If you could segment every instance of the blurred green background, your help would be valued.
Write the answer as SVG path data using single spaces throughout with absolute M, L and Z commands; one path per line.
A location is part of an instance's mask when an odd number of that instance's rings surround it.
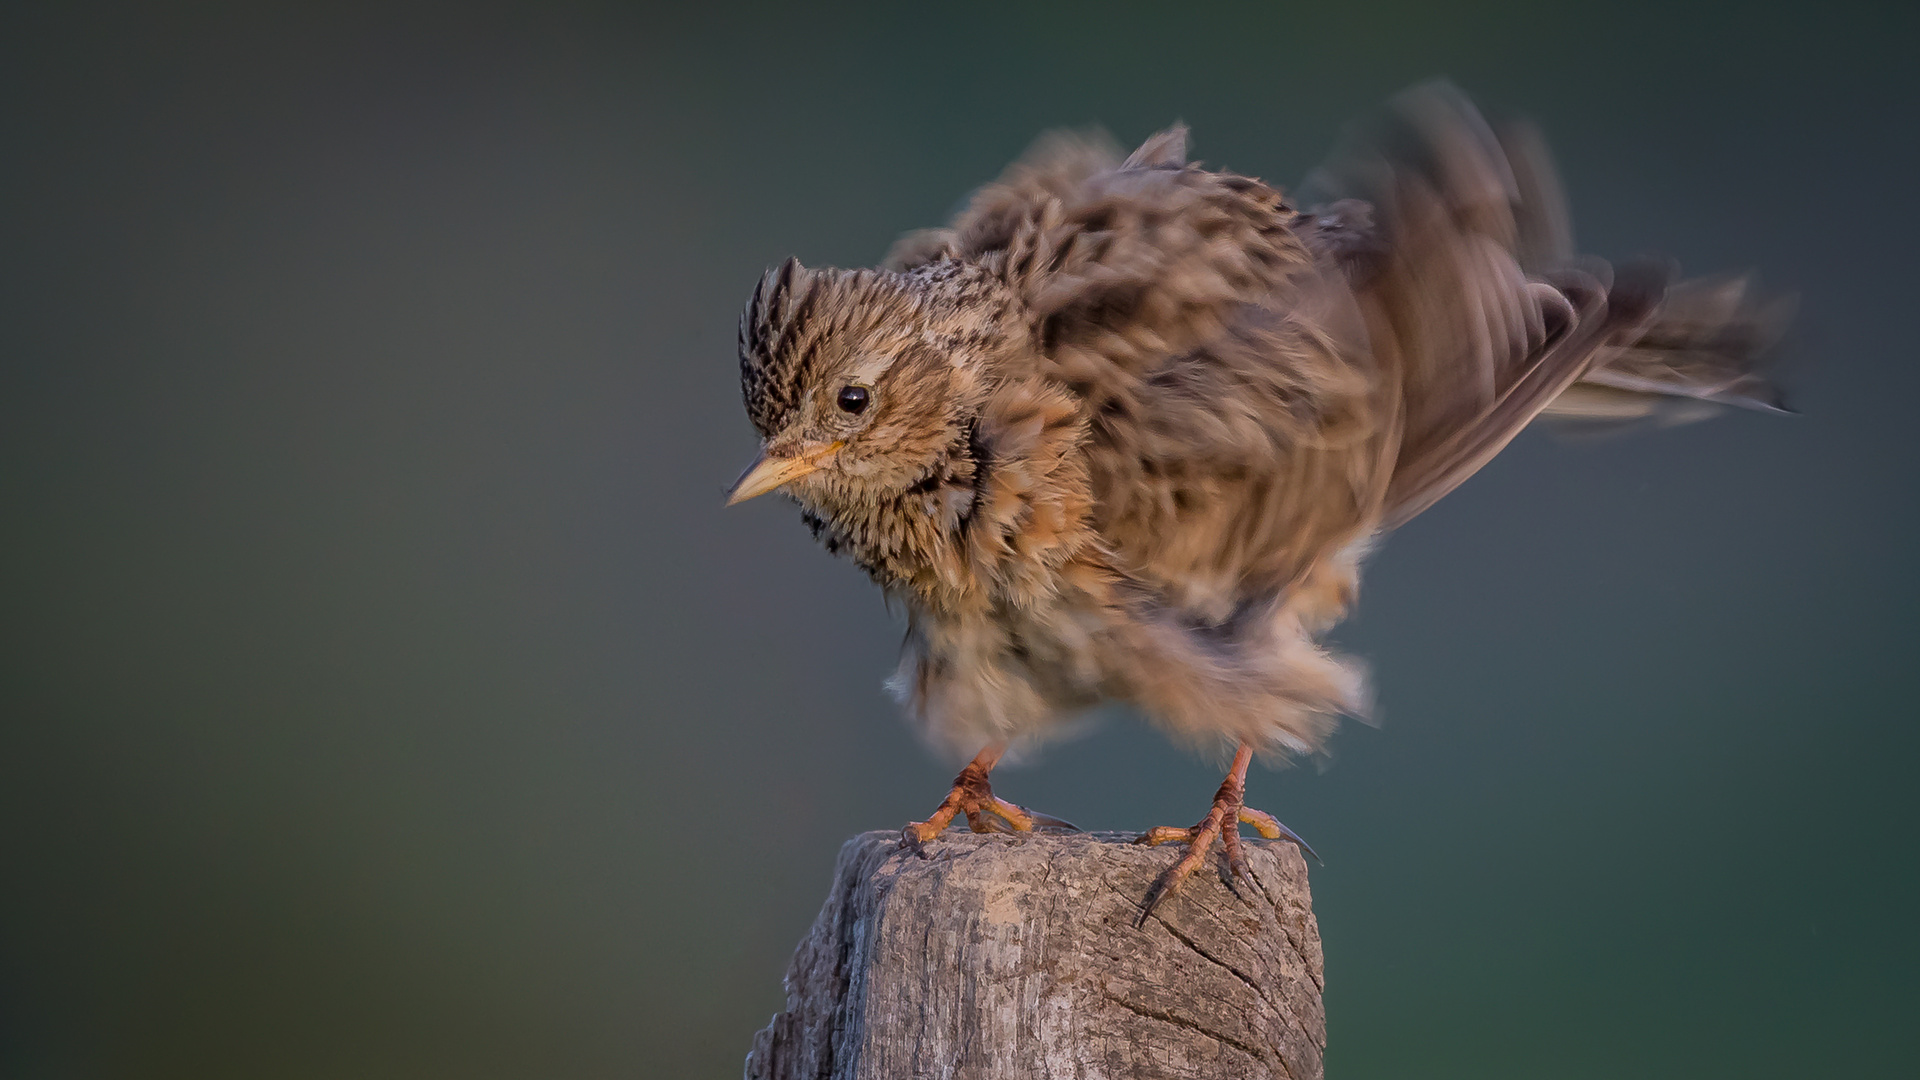
M 1915 697 L 1920 382 L 1911 327 L 1919 245 L 1916 16 L 1842 5 L 1270 4 L 949 9 L 523 4 L 7 6 L 0 19 L 0 819 L 0 1073 L 8 1077 L 734 1077 L 847 835 L 925 815 L 953 769 L 915 744 L 881 690 L 900 630 L 864 577 L 821 552 L 777 499 L 722 511 L 720 495 L 755 447 L 738 401 L 734 323 L 757 274 L 777 260 L 866 265 L 902 231 L 936 222 L 1047 127 L 1099 124 L 1130 141 L 1183 117 L 1203 160 L 1293 184 L 1352 120 L 1407 84 L 1444 73 L 1487 103 L 1537 119 L 1558 151 L 1584 249 L 1619 258 L 1657 249 L 1697 272 L 1752 268 L 1803 298 L 1785 380 L 1802 418 L 1748 416 L 1587 444 L 1532 434 L 1383 548 L 1343 642 L 1376 665 L 1385 724 L 1342 731 L 1331 768 L 1256 773 L 1251 792 L 1327 855 L 1312 877 L 1328 956 L 1331 1074 L 1337 1077 L 1910 1076 L 1920 956 Z M 1219 775 L 1125 716 L 998 779 L 1007 796 L 1097 828 L 1136 828 L 1197 818 Z

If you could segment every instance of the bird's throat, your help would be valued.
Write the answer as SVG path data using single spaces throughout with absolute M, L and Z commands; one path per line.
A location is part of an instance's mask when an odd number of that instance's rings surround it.
M 989 472 L 984 448 L 974 423 L 966 423 L 955 440 L 918 479 L 898 490 L 848 489 L 823 491 L 820 498 L 803 503 L 803 518 L 828 552 L 849 558 L 885 588 L 921 591 L 940 588 L 964 568 L 963 552 L 968 526 Z

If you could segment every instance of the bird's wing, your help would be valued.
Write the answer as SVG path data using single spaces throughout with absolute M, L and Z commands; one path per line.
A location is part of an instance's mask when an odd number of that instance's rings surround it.
M 1260 181 L 1185 164 L 1183 130 L 1162 133 L 1127 159 L 1092 141 L 1056 137 L 980 192 L 950 228 L 904 241 L 897 264 L 954 256 L 992 268 L 1033 311 L 1044 366 L 1086 402 L 1096 525 L 1122 567 L 1201 622 L 1218 622 L 1301 581 L 1346 546 L 1415 515 L 1475 472 L 1651 309 L 1664 285 L 1660 272 L 1574 265 L 1550 165 L 1523 131 L 1497 137 L 1459 93 L 1436 85 L 1401 96 L 1383 122 L 1352 141 L 1316 179 L 1335 203 L 1302 215 Z
M 1393 528 L 1427 508 L 1475 472 L 1568 387 L 1619 354 L 1657 307 L 1665 291 L 1666 267 L 1639 263 L 1615 270 L 1595 260 L 1575 260 L 1563 204 L 1550 162 L 1532 130 L 1517 126 L 1496 132 L 1458 91 L 1442 83 L 1416 88 L 1393 100 L 1381 119 L 1355 135 L 1308 184 L 1335 200 L 1303 227 L 1309 245 L 1344 268 L 1362 312 L 1376 359 L 1398 390 L 1401 435 L 1380 527 Z

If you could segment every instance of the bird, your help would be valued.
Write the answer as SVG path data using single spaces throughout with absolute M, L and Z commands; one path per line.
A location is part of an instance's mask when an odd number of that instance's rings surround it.
M 1152 828 L 1138 842 L 1185 846 L 1140 904 L 1142 920 L 1221 848 L 1227 883 L 1247 875 L 1239 826 L 1313 850 L 1275 817 L 1245 805 L 1249 765 L 1323 753 L 1338 720 L 1372 715 L 1365 667 L 1323 642 L 1355 603 L 1362 562 L 1384 537 L 1460 485 L 1540 416 L 1594 424 L 1682 420 L 1729 406 L 1786 411 L 1757 362 L 1780 334 L 1784 311 L 1741 276 L 1680 280 L 1663 260 L 1611 263 L 1575 252 L 1560 184 L 1540 133 L 1525 122 L 1492 123 L 1449 82 L 1405 90 L 1350 133 L 1295 198 L 1259 179 L 1188 161 L 1188 129 L 1175 124 L 1124 156 L 1103 136 L 1056 132 L 971 196 L 949 225 L 909 234 L 873 269 L 807 268 L 793 258 L 762 275 L 740 319 L 738 349 L 744 406 L 762 447 L 726 497 L 729 505 L 779 490 L 829 552 L 853 560 L 906 614 L 900 664 L 888 684 L 921 735 L 966 764 L 932 815 L 903 829 L 903 842 L 923 847 L 963 815 L 974 832 L 1072 827 L 995 795 L 989 775 L 1005 755 L 1067 733 L 1072 719 L 1109 702 L 1130 706 L 1181 745 L 1231 761 L 1208 809 L 1195 825 Z

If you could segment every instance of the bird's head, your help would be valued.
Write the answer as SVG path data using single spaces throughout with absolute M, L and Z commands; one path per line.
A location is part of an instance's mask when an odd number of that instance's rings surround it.
M 729 492 L 729 505 L 781 488 L 813 507 L 868 501 L 920 484 L 966 443 L 969 425 L 1003 358 L 1025 341 L 1027 330 L 1009 293 L 980 270 L 952 260 L 901 274 L 878 271 L 810 270 L 791 260 L 764 275 L 742 317 L 739 342 L 743 394 L 748 415 L 762 437 L 761 454 Z

